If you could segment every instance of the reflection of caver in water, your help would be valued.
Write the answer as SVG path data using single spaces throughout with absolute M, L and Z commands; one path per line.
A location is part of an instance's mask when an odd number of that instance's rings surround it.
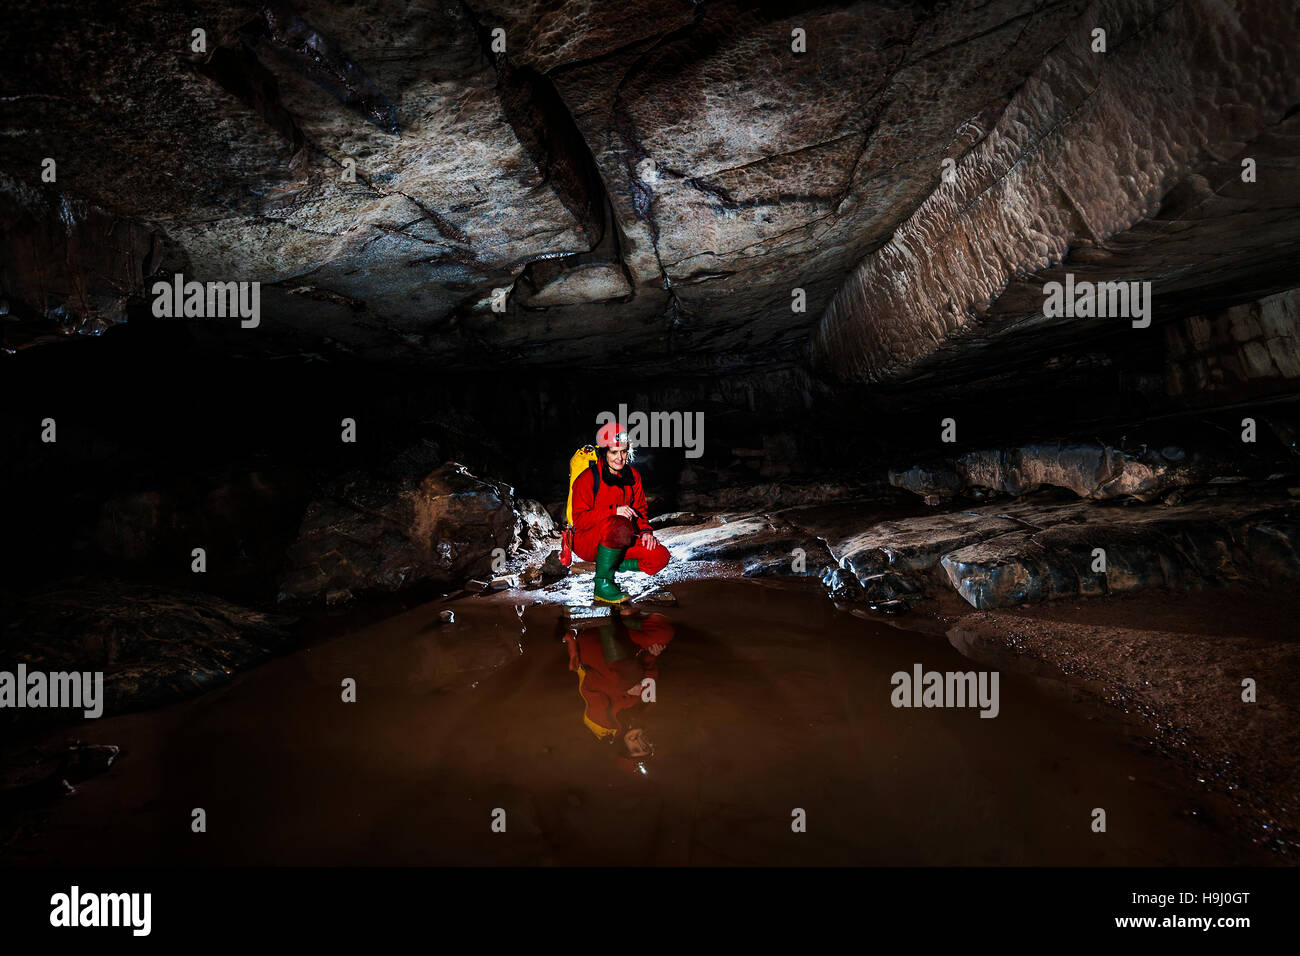
M 630 769 L 642 769 L 636 763 L 653 754 L 653 747 L 641 725 L 641 718 L 653 701 L 645 699 L 645 678 L 658 679 L 657 658 L 674 636 L 674 627 L 667 618 L 657 613 L 646 614 L 626 612 L 596 627 L 570 630 L 564 637 L 569 653 L 569 668 L 579 674 L 579 692 L 584 702 L 583 722 L 598 738 L 616 744 L 620 761 L 631 763 Z
M 620 425 L 612 423 L 601 428 L 597 438 L 597 460 L 572 483 L 573 549 L 582 560 L 596 562 L 594 597 L 596 602 L 619 603 L 630 600 L 614 582 L 614 571 L 640 571 L 650 574 L 659 573 L 670 561 L 669 551 L 655 538 L 646 514 L 647 506 L 640 475 L 630 464 L 632 453 L 627 434 Z

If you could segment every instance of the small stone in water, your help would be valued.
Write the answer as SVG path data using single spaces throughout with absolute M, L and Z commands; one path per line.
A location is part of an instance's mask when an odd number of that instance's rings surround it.
M 636 599 L 640 603 L 667 606 L 677 606 L 677 600 L 670 590 L 664 589 L 660 589 Z

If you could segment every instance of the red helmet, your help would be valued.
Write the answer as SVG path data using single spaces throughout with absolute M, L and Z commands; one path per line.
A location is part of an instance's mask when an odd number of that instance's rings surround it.
M 597 447 L 611 447 L 618 444 L 631 446 L 625 424 L 610 422 L 601 427 L 598 432 L 596 441 Z

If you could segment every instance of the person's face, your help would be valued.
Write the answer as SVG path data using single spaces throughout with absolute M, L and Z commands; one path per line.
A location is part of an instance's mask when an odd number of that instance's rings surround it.
M 653 747 L 642 728 L 632 728 L 625 733 L 625 742 L 627 747 L 628 755 L 634 758 L 646 757 L 653 754 Z
M 627 463 L 628 445 L 616 445 L 610 447 L 606 459 L 610 470 L 616 472 L 620 471 Z

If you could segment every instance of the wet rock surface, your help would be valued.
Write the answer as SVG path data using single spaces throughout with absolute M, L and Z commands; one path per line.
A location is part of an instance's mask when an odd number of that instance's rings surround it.
M 737 562 L 744 566 L 746 576 L 753 576 L 768 573 L 799 573 L 800 562 L 807 563 L 807 534 L 781 518 L 764 516 L 735 518 L 719 516 L 701 525 L 692 525 L 689 532 L 664 537 L 674 542 L 670 549 L 674 556 L 689 561 L 718 561 Z
M 833 568 L 827 570 L 822 579 L 832 600 L 838 604 L 843 602 L 865 604 L 873 608 L 882 607 L 897 609 L 921 598 L 924 586 L 913 577 L 896 571 L 887 570 L 869 574 L 860 578 L 846 568 Z
M 516 498 L 509 484 L 477 478 L 457 462 L 441 462 L 436 446 L 421 442 L 376 471 L 354 471 L 330 483 L 308 507 L 297 539 L 291 547 L 281 588 L 281 601 L 326 600 L 341 602 L 368 592 L 393 592 L 427 583 L 460 583 L 473 576 L 493 578 L 523 551 L 542 551 L 534 563 L 536 575 L 556 536 L 549 513 L 536 502 Z
M 1134 509 L 1112 514 L 1089 514 L 1083 523 L 1061 523 L 1040 530 L 1015 532 L 952 551 L 940 560 L 949 582 L 974 608 L 1004 607 L 1065 597 L 1084 597 L 1156 587 L 1179 590 L 1219 585 L 1248 578 L 1264 581 L 1296 574 L 1284 556 L 1296 548 L 1295 524 L 1284 520 L 1294 509 L 1287 502 L 1264 500 L 1228 505 L 1195 505 L 1161 508 L 1153 513 Z M 1266 538 L 1269 545 L 1249 546 Z
M 862 576 L 880 571 L 887 567 L 905 571 L 924 571 L 934 566 L 943 554 L 969 543 L 1011 532 L 1023 527 L 1017 519 L 993 510 L 987 513 L 973 512 L 954 512 L 880 523 L 850 537 L 840 537 L 832 548 L 842 565 Z

